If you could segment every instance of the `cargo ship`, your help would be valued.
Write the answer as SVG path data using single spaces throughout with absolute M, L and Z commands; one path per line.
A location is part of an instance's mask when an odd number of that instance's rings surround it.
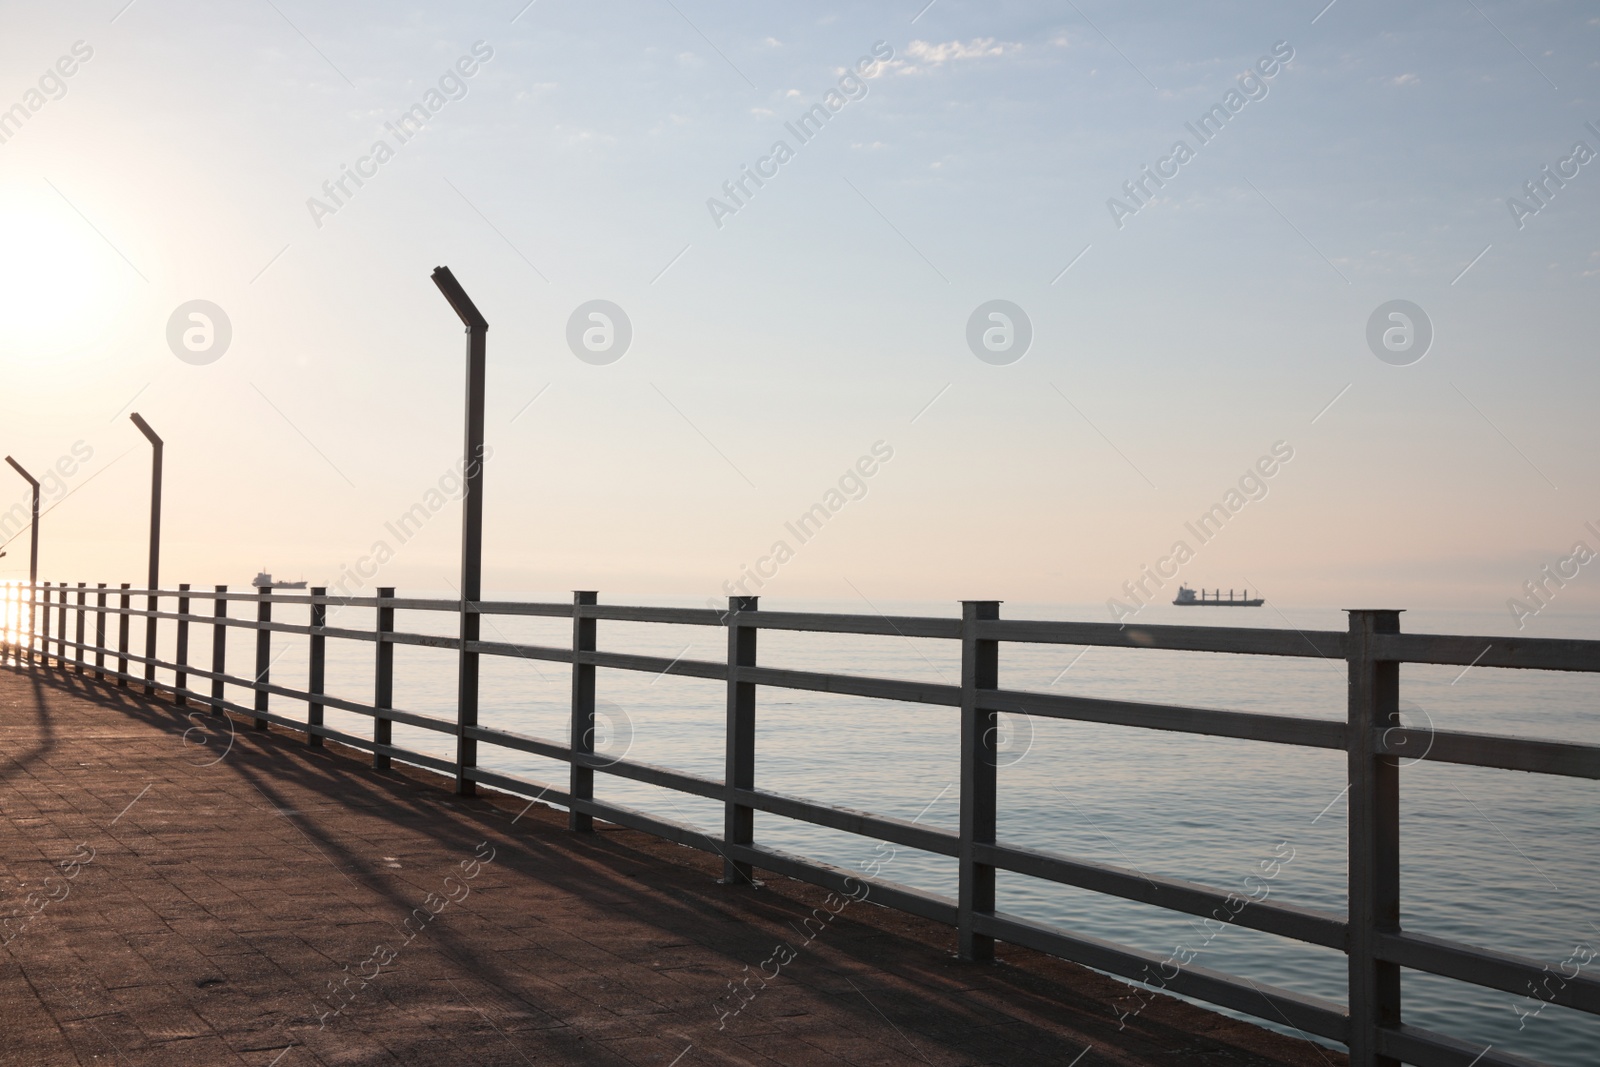
M 292 582 L 288 581 L 274 581 L 271 575 L 263 570 L 252 581 L 252 587 L 259 589 L 305 589 L 308 583 L 304 580 Z
M 1221 606 L 1258 607 L 1264 605 L 1264 600 L 1259 597 L 1253 599 L 1249 598 L 1247 589 L 1241 591 L 1240 599 L 1235 599 L 1233 590 L 1229 589 L 1227 599 L 1222 599 L 1220 588 L 1209 594 L 1203 588 L 1198 592 L 1181 585 L 1173 605 L 1188 606 Z

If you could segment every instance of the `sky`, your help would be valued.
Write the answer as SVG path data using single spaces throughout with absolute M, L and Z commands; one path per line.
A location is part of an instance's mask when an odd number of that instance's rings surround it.
M 149 448 L 127 416 L 139 411 L 165 439 L 163 584 L 246 584 L 258 569 L 350 590 L 448 591 L 458 572 L 465 337 L 429 275 L 447 264 L 488 319 L 485 595 L 722 597 L 739 589 L 781 599 L 1072 602 L 1108 618 L 1191 587 L 1262 590 L 1273 605 L 1485 609 L 1534 632 L 1560 613 L 1600 608 L 1600 568 L 1573 548 L 1599 550 L 1600 369 L 1600 17 L 1593 5 L 1499 0 L 1197 4 L 920 1 L 842 5 L 684 0 L 312 4 L 303 0 L 5 3 L 0 85 L 0 448 L 46 482 L 40 579 L 140 583 L 144 568 Z M 6 469 L 0 520 L 26 513 L 27 484 Z M 25 532 L 7 544 L 0 579 L 27 577 Z

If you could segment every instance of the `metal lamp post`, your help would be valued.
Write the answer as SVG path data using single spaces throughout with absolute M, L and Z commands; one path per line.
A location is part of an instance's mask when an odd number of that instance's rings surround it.
M 13 458 L 8 455 L 5 461 L 30 484 L 32 497 L 31 512 L 30 538 L 28 636 L 29 659 L 32 658 L 34 627 L 36 619 L 35 611 L 40 507 L 40 483 Z
M 485 362 L 487 322 L 448 268 L 440 265 L 432 274 L 432 279 L 465 326 L 467 335 L 467 369 L 464 461 L 463 531 L 460 579 L 460 644 L 458 666 L 458 738 L 456 768 L 456 790 L 459 795 L 474 795 L 476 785 L 465 776 L 476 763 L 476 740 L 468 736 L 468 730 L 478 725 L 478 654 L 468 647 L 479 640 L 480 622 L 477 612 L 468 608 L 481 597 L 482 531 L 483 518 L 482 483 L 484 436 Z
M 158 608 L 160 529 L 163 451 L 163 442 L 142 416 L 136 412 L 130 415 L 130 419 L 152 445 L 152 481 L 148 554 L 147 603 L 148 616 L 146 620 L 144 677 L 147 694 L 154 692 L 154 662 L 156 657 L 157 625 L 156 613 Z

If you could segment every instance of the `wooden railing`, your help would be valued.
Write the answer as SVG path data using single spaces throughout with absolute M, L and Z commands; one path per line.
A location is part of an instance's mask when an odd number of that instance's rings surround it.
M 1402 663 L 1600 672 L 1600 641 L 1402 634 L 1396 610 L 1351 610 L 1346 632 L 1003 620 L 996 601 L 964 601 L 960 619 L 760 611 L 755 597 L 731 597 L 726 610 L 601 605 L 595 592 L 576 592 L 572 604 L 398 598 L 387 588 L 368 598 L 189 589 L 152 590 L 43 584 L 12 588 L 14 620 L 12 660 L 172 694 L 176 700 L 304 732 L 313 746 L 328 738 L 371 753 L 376 767 L 398 760 L 452 776 L 463 795 L 481 785 L 567 807 L 572 830 L 588 831 L 596 817 L 720 855 L 726 880 L 749 881 L 758 867 L 956 927 L 961 957 L 988 961 L 997 940 L 1030 947 L 1139 982 L 1158 974 L 1163 988 L 1345 1044 L 1358 1067 L 1404 1063 L 1428 1067 L 1525 1067 L 1533 1061 L 1405 1024 L 1401 1018 L 1400 969 L 1409 968 L 1600 1014 L 1600 981 L 1580 973 L 1550 987 L 1542 961 L 1403 931 L 1400 921 L 1400 757 L 1590 779 L 1600 778 L 1600 746 L 1415 728 L 1399 719 L 1399 668 Z M 1007 844 L 996 837 L 997 712 L 1345 751 L 1348 763 L 1348 915 L 1259 901 L 1236 911 L 1222 889 Z M 928 704 L 960 709 L 960 819 L 957 833 L 756 788 L 754 754 L 757 686 Z M 1344 660 L 1348 674 L 1348 716 L 1344 722 L 1014 690 L 999 685 L 999 647 L 1007 641 Z M 1195 966 L 1172 968 L 1156 954 L 996 911 L 995 876 L 1000 869 L 1343 951 L 1350 962 L 1346 1005 Z M 572 665 L 570 738 L 560 742 L 481 726 L 474 713 L 452 722 L 392 707 L 395 645 L 454 649 L 475 685 L 477 656 L 518 657 Z M 596 668 L 715 680 L 726 685 L 725 773 L 721 781 L 594 751 Z M 961 685 L 762 667 L 756 653 L 762 629 L 927 638 L 960 642 Z M 957 859 L 960 890 L 955 900 L 758 845 L 753 834 L 756 810 Z M 396 632 L 395 610 L 571 618 L 573 638 L 569 648 Z M 710 661 L 599 651 L 595 637 L 600 621 L 726 628 L 728 656 Z M 596 771 L 721 802 L 725 813 L 720 837 L 634 809 L 594 799 Z M 329 638 L 375 644 L 374 698 L 369 705 L 323 692 Z M 565 789 L 479 767 L 478 743 L 565 761 L 571 768 Z M 305 690 L 270 681 L 273 635 L 309 639 L 309 673 Z M 129 652 L 129 619 L 176 625 L 175 660 L 165 661 Z M 395 722 L 456 737 L 454 762 L 396 746 L 390 733 Z M 226 632 L 236 627 L 256 631 L 255 674 L 248 678 L 225 673 Z M 370 739 L 324 726 L 327 707 L 367 716 L 374 722 Z M 374 630 L 328 627 L 329 605 L 373 609 Z M 187 662 L 190 627 L 212 627 L 211 669 Z M 272 620 L 276 605 L 309 606 L 308 626 Z M 273 697 L 305 706 L 304 719 L 290 718 L 270 702 Z M 254 693 L 249 708 L 223 698 L 229 684 Z M 175 611 L 132 608 L 134 596 L 175 604 Z M 254 619 L 227 614 L 236 601 L 254 605 Z M 194 601 L 211 601 L 212 614 L 190 612 Z M 110 618 L 116 621 L 116 647 L 105 641 Z

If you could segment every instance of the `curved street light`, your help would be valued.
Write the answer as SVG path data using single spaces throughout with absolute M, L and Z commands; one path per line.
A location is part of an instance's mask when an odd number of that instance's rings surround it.
M 156 656 L 157 616 L 158 604 L 160 533 L 163 451 L 164 443 L 141 415 L 135 412 L 130 415 L 131 420 L 152 445 L 152 481 L 148 551 L 147 594 L 147 616 L 145 634 L 145 659 L 144 676 L 147 695 L 154 692 L 154 663 Z
M 28 619 L 28 639 L 29 657 L 32 657 L 34 635 L 39 526 L 40 508 L 40 483 L 10 455 L 5 457 L 7 463 L 30 484 L 32 501 L 31 509 Z
M 476 763 L 476 740 L 467 736 L 468 728 L 477 726 L 478 653 L 467 651 L 479 638 L 480 620 L 476 611 L 468 611 L 468 604 L 479 601 L 481 593 L 483 500 L 482 489 L 484 430 L 486 333 L 488 324 L 448 267 L 439 265 L 432 274 L 433 281 L 463 323 L 467 334 L 467 369 L 464 460 L 463 531 L 460 582 L 460 645 L 458 667 L 458 729 L 456 790 L 459 795 L 474 795 L 476 785 L 465 776 Z

